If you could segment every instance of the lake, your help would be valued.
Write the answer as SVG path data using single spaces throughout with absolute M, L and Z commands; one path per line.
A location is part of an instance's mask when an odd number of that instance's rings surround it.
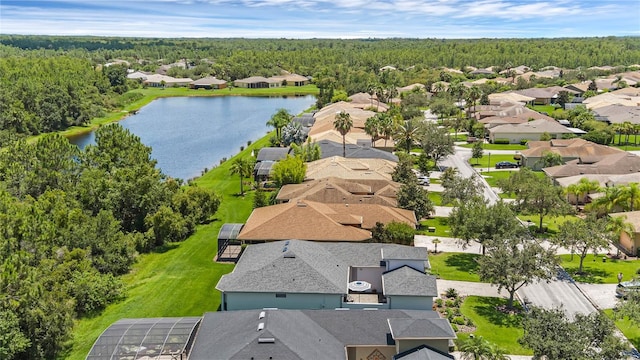
M 164 174 L 175 178 L 188 179 L 199 176 L 205 168 L 210 169 L 219 164 L 220 158 L 229 158 L 240 151 L 241 146 L 247 146 L 247 142 L 257 140 L 273 129 L 265 124 L 279 108 L 285 108 L 292 114 L 296 115 L 309 108 L 317 99 L 313 96 L 257 97 L 225 96 L 223 97 L 181 97 L 161 98 L 140 109 L 137 114 L 129 116 L 118 123 L 139 137 L 145 145 L 152 147 L 152 157 L 158 161 L 158 166 Z M 71 138 L 70 142 L 82 148 L 95 142 L 95 134 L 92 132 Z

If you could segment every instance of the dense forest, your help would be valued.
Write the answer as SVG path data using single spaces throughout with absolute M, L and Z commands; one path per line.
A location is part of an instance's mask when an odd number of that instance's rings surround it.
M 272 76 L 284 70 L 312 77 L 322 96 L 334 97 L 334 91 L 349 94 L 374 89 L 381 94 L 392 87 L 420 83 L 430 85 L 438 81 L 466 80 L 472 78 L 465 66 L 506 68 L 524 64 L 535 70 L 551 65 L 576 70 L 567 71 L 563 79 L 538 81 L 573 81 L 581 74 L 587 78 L 601 74 L 581 69 L 596 65 L 629 66 L 640 60 L 640 38 L 521 39 L 441 40 L 436 39 L 300 40 L 272 39 L 160 39 L 30 36 L 0 35 L 0 184 L 0 359 L 51 359 L 56 357 L 69 335 L 73 319 L 94 314 L 110 303 L 126 295 L 119 276 L 129 271 L 138 254 L 162 249 L 169 242 L 185 240 L 195 229 L 196 225 L 207 221 L 219 206 L 220 196 L 208 190 L 183 184 L 162 174 L 151 157 L 151 149 L 140 143 L 139 139 L 117 125 L 101 126 L 97 132 L 96 143 L 81 151 L 58 134 L 47 135 L 35 141 L 26 141 L 29 135 L 56 132 L 75 125 L 82 125 L 135 99 L 129 90 L 142 85 L 126 78 L 127 68 L 154 72 L 160 65 L 186 61 L 190 66 L 170 68 L 168 75 L 197 78 L 210 75 L 229 80 L 257 75 Z M 423 98 L 411 93 L 404 98 L 405 105 L 424 106 Z M 448 110 L 445 105 L 434 102 L 431 107 L 444 115 Z M 115 59 L 127 60 L 131 65 L 103 65 Z M 494 83 L 487 86 L 483 93 L 504 90 Z M 387 64 L 399 68 L 397 72 L 379 71 Z M 462 69 L 462 73 L 443 72 L 442 67 Z M 411 119 L 415 113 L 403 114 L 402 118 Z

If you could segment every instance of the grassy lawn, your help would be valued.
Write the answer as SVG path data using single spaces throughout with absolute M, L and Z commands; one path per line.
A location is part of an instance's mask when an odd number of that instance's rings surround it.
M 488 167 L 489 157 L 488 153 L 484 151 L 483 157 L 479 159 L 475 159 L 471 158 L 469 159 L 469 163 L 474 167 L 482 168 L 486 169 Z M 492 154 L 490 157 L 491 162 L 489 167 L 495 167 L 496 162 L 505 161 L 515 162 L 513 155 L 505 154 Z M 475 164 L 477 160 L 478 164 Z
M 531 222 L 529 227 L 532 233 L 537 237 L 542 238 L 546 238 L 553 237 L 558 231 L 560 225 L 565 222 L 569 220 L 573 220 L 578 217 L 572 215 L 552 216 L 548 216 L 548 215 L 543 218 L 543 225 L 546 229 L 546 232 L 542 233 L 537 233 L 539 225 L 539 215 L 528 215 L 518 214 L 517 216 L 520 220 L 525 221 L 529 221 Z
M 636 349 L 640 349 L 640 328 L 631 322 L 628 318 L 620 319 L 615 319 L 613 309 L 608 309 L 603 311 L 608 317 L 615 321 L 615 323 L 618 328 L 633 345 Z
M 69 351 L 64 358 L 81 360 L 85 358 L 97 337 L 112 323 L 122 318 L 187 316 L 200 316 L 209 311 L 216 311 L 220 304 L 220 295 L 215 286 L 222 275 L 233 270 L 233 265 L 212 262 L 217 250 L 217 236 L 220 226 L 227 222 L 245 222 L 252 209 L 252 194 L 246 194 L 244 198 L 239 196 L 239 177 L 228 175 L 231 161 L 227 161 L 195 181 L 200 186 L 215 189 L 223 198 L 221 205 L 212 222 L 199 227 L 196 233 L 182 243 L 170 244 L 166 250 L 140 256 L 130 273 L 122 277 L 127 289 L 127 298 L 109 306 L 99 315 L 78 320 L 75 325 Z M 249 156 L 252 149 L 268 145 L 268 135 L 241 152 L 239 156 Z
M 510 315 L 496 310 L 496 306 L 505 305 L 508 299 L 488 297 L 469 296 L 464 301 L 461 307 L 461 312 L 467 317 L 473 320 L 478 329 L 473 333 L 477 336 L 481 336 L 505 350 L 507 354 L 520 355 L 531 355 L 533 352 L 522 347 L 517 341 L 524 333 L 521 325 L 523 314 Z M 459 338 L 463 338 L 468 337 L 468 334 L 458 334 Z
M 431 192 L 433 191 L 429 192 L 428 193 L 428 197 L 435 206 L 441 206 L 442 202 L 441 193 L 437 192 Z
M 490 172 L 483 171 L 481 174 L 485 179 L 490 186 L 493 187 L 498 187 L 497 184 L 498 180 L 503 179 L 507 179 L 515 172 L 513 171 L 494 170 L 496 171 L 488 171 Z
M 440 278 L 446 280 L 463 281 L 480 282 L 480 279 L 476 272 L 478 267 L 477 259 L 482 255 L 477 254 L 461 253 L 439 253 L 437 254 L 429 254 L 429 261 L 431 265 L 431 273 L 438 276 Z
M 523 150 L 527 149 L 527 145 L 513 144 L 499 144 L 483 143 L 483 149 L 486 150 Z M 458 145 L 458 146 L 466 148 L 473 148 L 474 144 L 460 144 L 462 145 Z
M 607 259 L 604 263 L 602 259 L 605 254 L 594 255 L 590 254 L 584 259 L 583 266 L 583 270 L 584 274 L 580 275 L 576 275 L 579 265 L 579 257 L 575 255 L 571 261 L 571 255 L 559 255 L 562 261 L 562 265 L 569 274 L 571 274 L 576 281 L 588 283 L 613 284 L 617 284 L 617 274 L 621 272 L 624 276 L 624 281 L 629 280 L 633 277 L 638 277 L 637 271 L 640 270 L 640 260 Z
M 420 228 L 417 232 L 417 234 L 433 236 L 451 237 L 450 231 L 451 231 L 450 227 L 448 223 L 448 218 L 444 217 L 436 217 L 420 221 Z M 436 228 L 435 232 L 428 232 L 428 227 L 434 227 Z

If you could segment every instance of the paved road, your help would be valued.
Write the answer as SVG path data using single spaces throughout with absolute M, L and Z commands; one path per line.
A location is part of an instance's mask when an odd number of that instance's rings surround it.
M 466 178 L 475 177 L 482 186 L 483 195 L 488 200 L 490 204 L 494 204 L 499 201 L 499 196 L 494 192 L 484 178 L 475 171 L 468 162 L 471 157 L 471 149 L 456 147 L 455 154 L 446 157 L 445 159 L 441 160 L 439 165 L 450 167 L 454 167 L 458 169 L 458 174 L 461 176 Z
M 577 313 L 588 314 L 597 310 L 575 284 L 568 280 L 555 278 L 549 282 L 543 282 L 527 285 L 516 292 L 526 305 L 533 305 L 547 309 L 558 308 L 562 308 L 568 316 L 572 318 Z

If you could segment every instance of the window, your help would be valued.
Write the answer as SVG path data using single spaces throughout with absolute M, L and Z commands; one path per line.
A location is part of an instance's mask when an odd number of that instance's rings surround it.
M 286 293 L 276 293 L 275 296 L 277 298 L 286 298 L 287 294 L 286 296 Z

